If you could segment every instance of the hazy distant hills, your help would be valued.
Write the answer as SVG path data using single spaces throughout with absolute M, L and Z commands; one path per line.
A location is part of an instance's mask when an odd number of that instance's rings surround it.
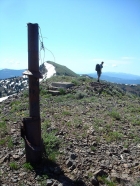
M 57 75 L 63 76 L 62 75 L 75 77 L 80 76 L 65 66 L 61 65 L 51 61 L 48 61 L 46 62 L 52 64 L 55 68 L 56 72 L 56 76 Z M 21 76 L 24 74 L 22 74 L 25 70 L 26 69 L 19 70 L 7 69 L 4 69 L 0 70 L 0 79 L 6 79 L 8 78 Z M 40 65 L 40 70 L 42 74 L 46 73 L 48 71 L 45 68 L 44 64 Z
M 3 69 L 1 70 L 0 71 L 0 79 L 5 79 L 13 77 L 17 76 L 15 77 L 19 76 L 22 76 L 22 74 L 25 70 L 26 69 L 19 70 L 7 69 Z
M 140 84 L 140 76 L 124 73 L 107 72 L 103 72 L 101 78 L 101 80 L 103 80 L 114 83 L 127 84 Z M 79 75 L 69 69 L 65 66 L 61 65 L 51 61 L 48 61 L 46 62 L 51 64 L 55 67 L 56 73 L 56 75 L 60 75 L 71 76 L 75 77 Z M 24 69 L 19 70 L 7 69 L 4 69 L 0 70 L 0 79 L 4 79 L 14 77 L 16 77 L 24 75 L 22 73 L 26 70 Z M 90 73 L 86 75 L 89 75 L 90 77 L 97 78 L 97 74 L 95 73 Z M 40 66 L 40 70 L 43 70 L 44 67 L 42 66 Z
M 101 80 L 105 80 L 113 83 L 130 84 L 140 84 L 140 76 L 130 74 L 122 73 L 107 72 L 103 72 L 101 76 Z M 97 78 L 97 74 L 95 73 L 89 73 L 91 74 L 86 74 L 92 77 Z

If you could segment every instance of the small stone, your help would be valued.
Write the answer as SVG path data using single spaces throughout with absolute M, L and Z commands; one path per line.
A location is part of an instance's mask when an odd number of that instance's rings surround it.
M 38 175 L 35 179 L 38 181 L 40 181 L 40 176 Z
M 14 183 L 18 182 L 18 180 L 16 179 L 12 179 L 13 184 Z
M 107 174 L 104 170 L 100 169 L 95 172 L 94 173 L 95 178 L 96 177 L 101 176 L 107 176 Z
M 76 163 L 74 162 L 70 168 L 72 170 L 74 170 L 76 167 Z
M 77 156 L 76 154 L 72 153 L 71 152 L 70 157 L 71 159 L 75 160 Z
M 19 176 L 14 176 L 14 179 L 17 179 L 18 177 Z
M 20 156 L 22 156 L 24 154 L 23 151 L 19 151 L 18 154 Z
M 130 152 L 129 149 L 125 148 L 123 150 L 124 153 L 129 153 Z
M 61 183 L 59 183 L 58 186 L 63 186 L 63 184 Z
M 66 165 L 68 166 L 66 167 L 71 167 L 73 163 L 71 160 L 67 160 Z
M 107 151 L 106 150 L 106 154 L 109 156 L 113 155 L 112 154 L 111 152 Z
M 118 173 L 114 172 L 112 172 L 110 176 L 111 179 L 112 177 L 113 181 L 119 181 L 120 179 Z
M 16 131 L 16 129 L 11 129 L 11 133 L 17 132 Z
M 122 178 L 124 179 L 129 177 L 128 174 L 124 174 L 126 173 L 122 174 Z
M 51 186 L 53 183 L 53 181 L 49 179 L 47 179 L 47 184 L 46 182 L 47 185 L 45 186 Z
M 139 162 L 134 162 L 133 164 L 134 166 L 138 166 L 139 164 Z
M 93 143 L 92 141 L 92 146 L 96 147 L 98 145 L 96 141 L 94 141 Z
M 128 168 L 128 164 L 126 164 L 122 165 L 126 168 Z
M 27 185 L 32 186 L 32 183 L 28 181 L 27 182 L 26 181 Z
M 24 176 L 28 173 L 25 172 L 23 172 L 18 175 L 22 177 Z
M 93 176 L 91 179 L 91 181 L 92 185 L 96 186 L 100 185 L 99 184 L 96 178 Z
M 54 181 L 53 185 L 51 186 L 58 186 L 59 182 L 58 181 Z
M 13 154 L 13 158 L 16 160 L 20 158 L 20 156 L 15 154 L 14 156 Z

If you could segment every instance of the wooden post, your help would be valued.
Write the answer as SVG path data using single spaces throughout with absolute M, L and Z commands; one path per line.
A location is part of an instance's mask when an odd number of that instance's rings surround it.
M 39 71 L 39 56 L 38 33 L 38 24 L 36 24 L 28 23 L 28 70 L 23 73 L 24 75 L 28 75 L 29 79 L 29 117 L 27 118 L 23 118 L 22 137 L 24 138 L 25 142 L 26 157 L 26 161 L 32 163 L 30 164 L 35 164 L 41 161 L 42 155 L 42 148 L 41 129 L 40 113 L 39 100 L 39 78 L 43 78 L 40 72 Z

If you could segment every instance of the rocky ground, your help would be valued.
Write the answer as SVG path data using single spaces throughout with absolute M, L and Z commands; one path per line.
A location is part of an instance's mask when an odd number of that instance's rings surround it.
M 33 166 L 26 162 L 24 142 L 20 135 L 20 127 L 23 118 L 28 116 L 28 93 L 24 92 L 18 95 L 3 101 L 0 106 L 0 185 L 5 186 L 19 185 L 68 186 L 78 186 L 106 185 L 110 186 L 125 185 L 136 186 L 140 185 L 140 98 L 125 93 L 118 88 L 106 83 L 97 83 L 90 79 L 86 78 L 75 78 L 71 79 L 67 77 L 59 78 L 54 77 L 50 81 L 71 81 L 75 86 L 66 90 L 59 89 L 61 95 L 53 96 L 47 93 L 50 85 L 48 81 L 42 83 L 40 90 L 40 106 L 41 114 L 42 136 L 44 141 L 44 145 L 46 149 L 46 156 L 44 156 L 40 164 Z

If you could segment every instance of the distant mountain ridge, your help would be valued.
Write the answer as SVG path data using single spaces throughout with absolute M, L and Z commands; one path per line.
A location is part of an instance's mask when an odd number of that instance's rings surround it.
M 101 78 L 101 80 L 103 80 L 114 83 L 127 84 L 140 84 L 140 76 L 131 74 L 123 73 L 107 72 L 103 72 Z M 60 75 L 60 76 L 64 75 L 67 76 L 71 76 L 75 77 L 80 76 L 74 72 L 66 67 L 66 66 L 61 65 L 51 61 L 47 61 L 47 63 L 51 64 L 55 67 L 56 73 L 56 75 Z M 21 74 L 26 70 L 24 69 L 19 70 L 7 69 L 4 69 L 0 70 L 0 79 L 5 79 L 15 77 L 20 77 L 24 74 Z M 44 65 L 40 65 L 40 70 L 43 74 L 47 72 Z M 97 78 L 97 74 L 95 73 L 88 73 L 87 75 L 94 78 Z
M 140 84 L 140 76 L 134 75 L 133 74 L 121 73 L 105 72 L 103 72 L 101 76 L 101 80 L 105 80 L 113 83 L 128 84 Z M 95 73 L 90 73 L 86 75 L 89 75 L 90 77 L 97 78 L 97 74 Z
M 63 76 L 62 75 L 75 77 L 80 76 L 65 66 L 59 64 L 51 61 L 47 61 L 44 63 L 48 62 L 46 63 L 52 64 L 55 68 L 56 72 L 56 76 L 57 75 Z M 15 77 L 23 76 L 23 71 L 24 73 L 25 69 L 18 70 L 10 69 L 3 69 L 1 70 L 0 71 L 0 79 L 4 79 L 11 78 L 17 76 Z M 39 68 L 42 74 L 48 73 L 47 72 L 47 70 L 44 64 L 45 63 L 41 64 Z
M 136 80 L 140 80 L 140 76 L 132 74 L 124 73 L 108 72 L 103 72 L 104 75 L 111 77 L 115 77 L 123 79 L 129 79 Z
M 17 76 L 15 77 L 19 76 L 22 76 L 22 73 L 26 70 L 24 69 L 19 70 L 9 69 L 4 69 L 0 70 L 0 79 L 4 79 L 11 78 Z

